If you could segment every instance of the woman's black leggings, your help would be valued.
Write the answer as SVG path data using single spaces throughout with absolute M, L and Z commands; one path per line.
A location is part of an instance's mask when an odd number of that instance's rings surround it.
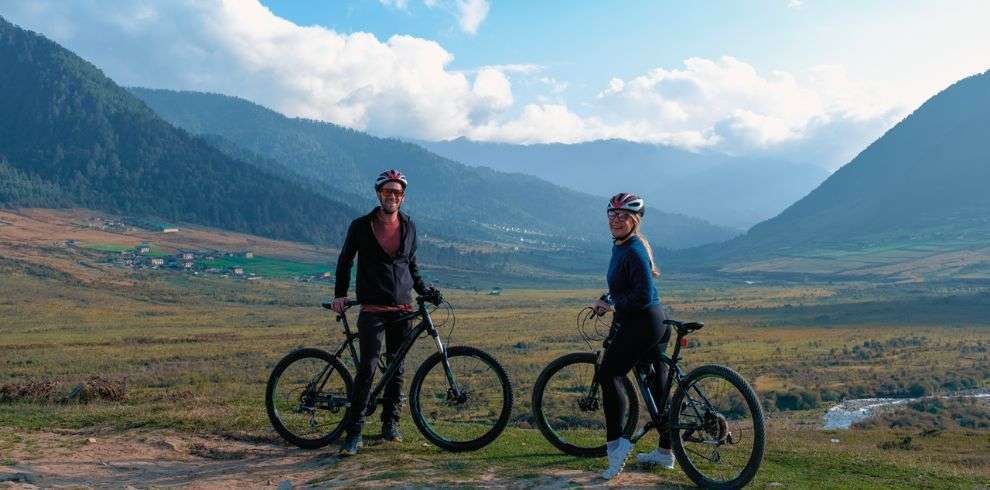
M 654 383 L 651 388 L 658 408 L 662 406 L 663 401 L 658 399 L 662 396 L 664 386 L 660 385 L 666 382 L 667 365 L 659 361 L 659 355 L 665 348 L 670 336 L 670 328 L 662 323 L 665 318 L 662 306 L 656 305 L 636 312 L 616 313 L 615 322 L 619 324 L 620 328 L 606 350 L 598 374 L 603 396 L 603 406 L 606 422 L 606 434 L 608 442 L 615 440 L 622 436 L 624 417 L 628 410 L 628 402 L 622 390 L 622 378 L 640 361 L 652 362 L 656 371 Z M 661 430 L 660 448 L 667 449 L 671 448 L 669 437 L 665 430 Z

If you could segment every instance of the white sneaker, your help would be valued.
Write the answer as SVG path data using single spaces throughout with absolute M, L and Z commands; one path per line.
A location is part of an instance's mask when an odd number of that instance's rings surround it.
M 658 447 L 651 452 L 647 453 L 638 453 L 636 457 L 637 462 L 650 465 L 657 465 L 667 469 L 674 469 L 675 456 L 669 452 L 660 450 Z
M 609 445 L 607 453 L 609 467 L 600 475 L 606 480 L 610 480 L 619 474 L 622 470 L 628 457 L 633 450 L 634 446 L 627 438 L 620 438 Z

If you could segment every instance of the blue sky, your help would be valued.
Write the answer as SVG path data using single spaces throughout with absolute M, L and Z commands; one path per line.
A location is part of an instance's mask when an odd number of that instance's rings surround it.
M 857 2 L 778 0 L 724 2 L 421 0 L 294 1 L 282 0 L 92 0 L 68 3 L 51 0 L 6 0 L 0 4 L 0 15 L 56 40 L 96 64 L 120 84 L 217 92 L 243 97 L 290 115 L 322 119 L 380 135 L 433 140 L 457 138 L 517 143 L 576 142 L 604 138 L 620 138 L 692 149 L 802 161 L 832 169 L 842 164 L 923 101 L 954 81 L 990 68 L 990 35 L 984 24 L 990 13 L 990 1 L 925 2 L 921 0 Z

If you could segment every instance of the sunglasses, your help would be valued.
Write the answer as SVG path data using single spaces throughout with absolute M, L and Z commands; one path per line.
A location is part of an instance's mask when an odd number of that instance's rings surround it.
M 623 211 L 613 210 L 608 210 L 607 215 L 608 219 L 612 221 L 626 221 L 631 218 L 631 214 L 627 212 Z
M 383 189 L 378 192 L 384 197 L 404 197 L 404 190 Z

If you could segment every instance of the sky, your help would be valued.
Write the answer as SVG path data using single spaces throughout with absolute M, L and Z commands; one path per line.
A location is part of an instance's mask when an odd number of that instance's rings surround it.
M 754 157 L 765 157 L 838 168 L 927 99 L 955 81 L 990 69 L 990 1 L 868 1 L 768 0 L 705 2 L 616 1 L 400 0 L 308 1 L 296 0 L 0 0 L 0 16 L 49 37 L 92 62 L 121 85 L 214 92 L 242 97 L 289 115 L 329 121 L 378 135 L 423 140 L 467 139 L 516 143 L 576 142 L 613 138 Z

